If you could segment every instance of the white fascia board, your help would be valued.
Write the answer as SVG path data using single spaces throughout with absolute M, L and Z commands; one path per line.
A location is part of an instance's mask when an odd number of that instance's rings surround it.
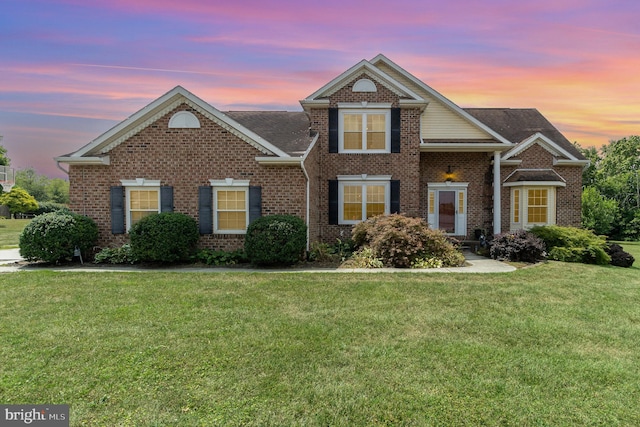
M 553 141 L 541 133 L 537 132 L 517 145 L 505 155 L 503 159 L 508 159 L 517 155 L 524 151 L 531 146 L 536 143 L 542 146 L 545 150 L 549 151 L 552 155 L 556 156 L 560 155 L 567 158 L 570 161 L 581 161 L 565 150 Z
M 81 157 L 111 140 L 117 141 L 119 136 L 126 135 L 128 131 L 139 126 L 145 127 L 155 121 L 155 115 L 167 114 L 165 109 L 172 109 L 183 101 L 200 111 L 204 115 L 211 119 L 238 137 L 266 154 L 272 154 L 282 157 L 290 157 L 289 155 L 263 138 L 226 115 L 181 86 L 176 87 L 120 123 L 71 155 L 73 157 Z
M 511 142 L 489 127 L 472 116 L 446 97 L 402 68 L 382 54 L 379 54 L 369 62 L 374 65 L 379 62 L 383 62 L 388 66 L 414 83 L 424 90 L 429 94 L 441 102 L 450 109 L 459 115 L 464 119 L 483 130 L 496 139 L 506 144 L 511 144 Z
M 110 165 L 110 160 L 109 156 L 95 157 L 79 157 L 63 156 L 53 158 L 55 161 L 61 163 L 81 165 Z
M 529 187 L 533 186 L 554 187 L 566 187 L 566 183 L 561 181 L 517 181 L 519 182 L 503 183 L 502 186 L 505 187 Z
M 560 159 L 554 158 L 553 163 L 554 165 L 561 166 L 581 166 L 586 167 L 590 165 L 590 160 L 572 160 Z
M 275 157 L 263 156 L 261 157 L 256 157 L 255 159 L 258 164 L 262 165 L 266 165 L 293 166 L 300 166 L 304 158 L 305 157 Z
M 420 152 L 491 152 L 508 150 L 509 148 L 513 147 L 513 144 L 497 143 L 463 143 L 465 142 L 457 143 L 428 143 L 420 142 Z
M 342 88 L 347 82 L 363 72 L 381 83 L 385 86 L 400 93 L 405 96 L 424 102 L 421 96 L 417 94 L 364 59 L 352 67 L 338 76 L 309 96 L 300 102 L 304 105 L 308 105 L 310 101 L 314 101 L 321 97 L 326 96 L 334 92 L 336 88 Z

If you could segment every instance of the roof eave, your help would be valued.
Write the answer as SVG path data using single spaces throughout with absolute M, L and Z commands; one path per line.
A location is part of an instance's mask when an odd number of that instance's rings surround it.
M 506 151 L 512 148 L 514 144 L 500 143 L 463 143 L 465 142 L 457 143 L 428 143 L 422 142 L 420 145 L 420 151 L 423 152 L 485 152 Z

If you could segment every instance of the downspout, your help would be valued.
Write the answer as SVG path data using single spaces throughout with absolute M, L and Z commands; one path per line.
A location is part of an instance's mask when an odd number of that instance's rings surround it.
M 67 176 L 69 175 L 69 171 L 64 169 L 60 164 L 59 160 L 58 162 L 57 160 L 56 163 L 57 168 L 64 172 Z
M 500 175 L 500 163 L 501 155 L 499 151 L 494 151 L 493 174 L 494 178 L 493 183 L 494 188 L 493 201 L 493 232 L 494 236 L 501 233 L 501 198 Z
M 317 132 L 315 136 L 309 147 L 305 152 L 302 157 L 300 164 L 304 175 L 306 179 L 306 204 L 305 221 L 307 226 L 306 237 L 306 247 L 307 253 L 310 249 L 310 179 L 307 171 L 305 167 L 305 162 L 310 152 L 313 148 L 319 136 Z

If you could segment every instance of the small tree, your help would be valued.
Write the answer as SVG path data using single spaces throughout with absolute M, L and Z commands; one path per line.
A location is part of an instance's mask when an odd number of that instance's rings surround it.
M 33 211 L 38 208 L 38 204 L 35 198 L 34 198 L 26 191 L 18 187 L 14 187 L 10 192 L 0 195 L 0 205 L 4 205 L 8 206 L 12 214 L 19 213 L 24 213 Z

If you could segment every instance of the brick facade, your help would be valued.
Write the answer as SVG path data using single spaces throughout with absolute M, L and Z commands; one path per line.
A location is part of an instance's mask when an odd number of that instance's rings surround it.
M 392 181 L 399 181 L 400 213 L 427 219 L 428 203 L 428 183 L 444 183 L 446 170 L 451 166 L 453 182 L 467 183 L 466 219 L 467 229 L 456 237 L 469 240 L 477 227 L 493 232 L 493 151 L 481 152 L 474 147 L 466 152 L 459 148 L 452 152 L 421 151 L 422 136 L 421 121 L 426 101 L 439 102 L 430 94 L 416 95 L 411 91 L 427 90 L 402 79 L 411 89 L 389 80 L 387 75 L 372 78 L 372 66 L 363 66 L 363 72 L 358 71 L 333 87 L 324 87 L 317 96 L 303 101 L 306 114 L 297 113 L 300 136 L 291 137 L 275 132 L 266 144 L 279 143 L 290 150 L 289 158 L 277 154 L 269 157 L 289 161 L 288 165 L 259 163 L 256 158 L 268 155 L 238 136 L 251 128 L 240 130 L 218 123 L 230 119 L 179 87 L 148 106 L 153 112 L 171 110 L 153 116 L 144 109 L 134 115 L 137 120 L 120 124 L 123 132 L 145 123 L 144 127 L 117 145 L 112 144 L 116 137 L 107 136 L 83 155 L 88 158 L 86 164 L 77 163 L 78 157 L 69 156 L 70 199 L 72 211 L 94 218 L 100 230 L 99 246 L 117 246 L 128 242 L 127 234 L 111 234 L 110 187 L 121 185 L 121 180 L 159 180 L 162 186 L 172 186 L 174 211 L 184 213 L 198 220 L 198 187 L 209 185 L 209 180 L 249 180 L 251 186 L 261 186 L 262 214 L 293 214 L 308 222 L 310 242 L 320 241 L 331 244 L 351 236 L 352 225 L 331 225 L 329 219 L 329 183 L 341 175 L 390 175 Z M 346 104 L 359 105 L 387 104 L 400 111 L 400 151 L 388 153 L 334 153 L 329 148 L 329 110 Z M 553 169 L 567 185 L 556 187 L 556 224 L 580 226 L 582 168 L 580 161 L 567 165 L 554 165 L 556 157 L 536 142 L 509 160 L 522 160 L 519 165 L 503 165 L 499 176 L 502 231 L 508 231 L 510 226 L 510 188 L 503 186 L 504 180 L 516 169 Z M 479 120 L 495 120 L 502 132 L 543 128 L 554 142 L 562 139 L 563 149 L 572 151 L 571 144 L 535 110 L 500 111 L 473 109 Z M 200 238 L 200 246 L 227 250 L 239 248 L 245 243 L 243 235 L 206 234 Z M 200 121 L 200 128 L 169 128 L 169 119 L 178 111 L 189 111 Z M 353 91 L 354 83 L 366 78 L 375 85 L 375 90 Z M 101 156 L 105 147 L 110 159 L 110 165 L 95 165 L 95 159 Z M 452 127 L 450 143 L 468 142 Z M 256 126 L 264 131 L 264 122 L 252 122 Z M 524 119 L 509 122 L 515 113 Z M 528 120 L 535 120 L 537 125 L 522 125 Z M 450 107 L 439 110 L 458 114 Z M 577 152 L 571 160 L 583 160 Z M 495 143 L 501 136 L 485 141 Z

